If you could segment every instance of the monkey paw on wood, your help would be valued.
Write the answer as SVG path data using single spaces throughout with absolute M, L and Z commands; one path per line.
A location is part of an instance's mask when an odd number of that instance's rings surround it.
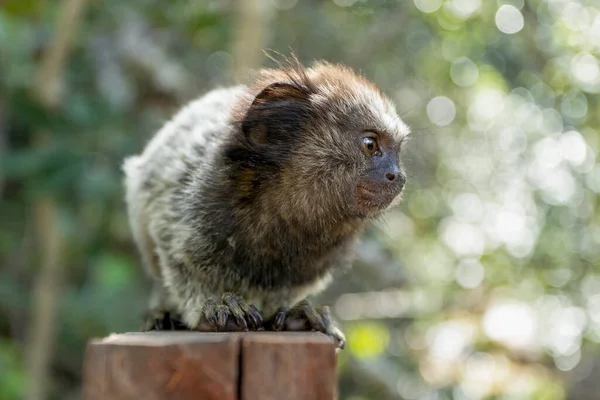
M 338 348 L 344 349 L 346 340 L 344 335 L 341 331 L 333 322 L 330 315 L 329 308 L 326 306 L 315 308 L 306 300 L 303 300 L 290 309 L 283 307 L 278 310 L 273 317 L 267 324 L 272 331 L 317 331 L 325 334 L 333 338 Z
M 333 338 L 337 347 L 343 350 L 346 340 L 341 330 L 333 323 L 327 306 L 314 308 L 305 299 L 292 308 L 280 308 L 270 320 L 265 324 L 268 330 L 277 331 L 317 331 Z M 203 310 L 203 314 L 197 330 L 202 331 L 209 331 L 232 332 L 247 330 L 249 325 L 254 330 L 263 330 L 263 318 L 254 306 L 248 306 L 236 296 L 227 294 L 223 296 L 231 306 L 219 316 L 219 309 L 223 311 L 223 306 L 217 306 L 214 301 L 209 300 Z M 180 314 L 166 310 L 153 310 L 145 316 L 143 331 L 168 331 L 193 330 L 185 325 Z M 251 311 L 250 324 L 243 318 L 247 315 L 240 312 L 244 309 Z M 240 323 L 233 313 L 237 313 Z
M 217 304 L 212 298 L 207 299 L 199 313 L 198 322 L 192 327 L 186 326 L 181 315 L 172 311 L 156 310 L 149 313 L 145 320 L 144 326 L 146 331 L 155 330 L 159 331 L 172 330 L 194 330 L 204 332 L 222 332 L 257 331 L 263 329 L 263 319 L 257 308 L 253 305 L 248 304 L 238 296 L 230 293 L 225 293 L 221 298 L 221 304 Z
M 195 330 L 212 332 L 235 331 L 262 330 L 263 318 L 254 305 L 249 305 L 238 296 L 230 293 L 225 293 L 221 298 L 222 304 L 218 305 L 213 299 L 208 299 L 205 303 L 203 308 Z

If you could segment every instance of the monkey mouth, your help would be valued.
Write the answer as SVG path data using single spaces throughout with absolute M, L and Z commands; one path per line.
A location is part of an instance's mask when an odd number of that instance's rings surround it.
M 382 210 L 388 207 L 399 193 L 399 191 L 388 187 L 375 186 L 359 185 L 357 188 L 357 200 L 359 207 L 369 210 L 374 211 Z

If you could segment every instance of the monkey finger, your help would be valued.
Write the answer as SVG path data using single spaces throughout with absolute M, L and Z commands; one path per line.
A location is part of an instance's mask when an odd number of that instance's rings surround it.
M 225 293 L 222 297 L 222 302 L 228 306 L 238 322 L 240 326 L 247 330 L 248 326 L 254 330 L 257 330 L 262 327 L 262 318 L 256 307 L 252 305 L 250 305 L 238 296 L 231 293 Z M 247 319 L 244 321 L 240 320 L 243 318 Z
M 208 299 L 205 303 L 202 310 L 202 315 L 204 318 L 206 323 L 214 327 L 218 327 L 217 310 L 217 305 L 213 299 Z
M 216 318 L 217 322 L 216 323 L 217 329 L 219 329 L 220 330 L 226 326 L 228 318 L 231 315 L 230 310 L 227 306 L 223 305 L 219 305 L 216 309 Z
M 246 304 L 242 301 L 240 297 L 230 293 L 225 293 L 222 297 L 223 303 L 228 307 L 231 314 L 234 318 L 238 326 L 244 331 L 248 331 L 248 324 L 245 319 L 246 313 L 244 309 Z
M 152 330 L 158 331 L 162 330 L 162 323 L 164 312 L 158 309 L 152 309 L 145 312 L 142 318 L 142 325 L 141 330 L 144 331 L 154 331 Z
M 282 331 L 285 326 L 286 318 L 288 310 L 285 308 L 280 308 L 273 317 L 271 325 L 271 329 L 274 331 Z
M 244 309 L 243 311 L 242 305 L 243 301 L 237 296 L 231 293 L 224 293 L 221 299 L 223 303 L 227 306 L 234 315 L 240 316 L 244 314 Z
M 233 318 L 235 319 L 236 323 L 239 328 L 244 331 L 248 331 L 248 325 L 244 316 L 239 316 L 232 313 Z
M 321 308 L 316 308 L 315 310 L 320 316 L 322 324 L 325 328 L 326 329 L 322 332 L 328 335 L 332 334 L 331 328 L 332 324 L 330 315 L 328 309 L 325 307 L 319 307 Z
M 324 324 L 325 324 L 327 332 L 325 332 L 328 336 L 332 337 L 336 343 L 337 348 L 344 349 L 346 341 L 344 335 L 338 327 L 333 323 L 331 318 L 330 313 L 329 307 L 324 306 L 316 309 L 316 310 L 321 316 Z
M 334 339 L 335 339 L 337 343 L 337 347 L 340 349 L 344 349 L 345 347 L 346 341 L 345 336 L 338 328 L 334 326 L 332 329 L 332 335 Z
M 321 333 L 326 333 L 326 327 L 322 320 L 321 316 L 305 299 L 296 305 L 293 310 L 297 310 L 302 313 L 309 323 L 311 328 L 316 331 L 323 332 Z
M 263 326 L 263 319 L 257 308 L 253 305 L 248 306 L 248 311 L 246 311 L 246 317 L 248 320 L 252 329 L 256 330 L 260 330 Z

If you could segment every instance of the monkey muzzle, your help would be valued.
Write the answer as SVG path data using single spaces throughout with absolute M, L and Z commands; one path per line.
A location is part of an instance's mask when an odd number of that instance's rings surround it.
M 357 186 L 356 197 L 359 207 L 367 211 L 381 211 L 388 207 L 392 202 L 402 191 L 405 184 L 405 178 L 403 174 L 399 174 L 395 179 L 391 180 L 376 182 L 363 182 Z

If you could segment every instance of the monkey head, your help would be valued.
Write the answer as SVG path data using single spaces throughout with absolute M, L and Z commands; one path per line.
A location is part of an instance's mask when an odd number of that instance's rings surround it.
M 238 144 L 230 148 L 229 156 L 238 166 L 235 178 L 244 198 L 260 202 L 268 209 L 297 224 L 328 225 L 351 220 L 365 220 L 377 216 L 400 200 L 406 177 L 399 155 L 402 146 L 409 133 L 409 129 L 396 113 L 394 105 L 376 86 L 346 67 L 321 62 L 306 70 L 294 59 L 278 69 L 262 71 L 240 115 Z M 254 190 L 259 188 L 262 197 Z

